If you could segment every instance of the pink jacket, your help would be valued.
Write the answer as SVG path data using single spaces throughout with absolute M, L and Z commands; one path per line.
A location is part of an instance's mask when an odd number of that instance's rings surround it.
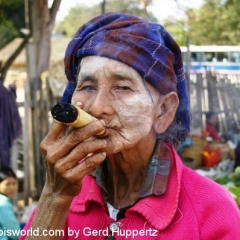
M 169 147 L 172 155 L 171 158 L 175 160 L 172 167 L 167 192 L 161 196 L 152 196 L 141 199 L 132 207 L 127 210 L 125 214 L 125 218 L 121 219 L 115 226 L 114 235 L 116 240 L 121 239 L 142 239 L 187 240 L 240 240 L 240 213 L 236 204 L 228 191 L 218 184 L 200 175 L 183 165 L 181 160 L 173 148 Z M 105 239 L 106 235 L 111 235 L 110 226 L 115 221 L 108 216 L 101 192 L 94 178 L 86 175 L 81 193 L 75 197 L 71 205 L 67 218 L 62 239 L 82 239 Z M 30 228 L 31 220 L 26 226 L 26 229 Z

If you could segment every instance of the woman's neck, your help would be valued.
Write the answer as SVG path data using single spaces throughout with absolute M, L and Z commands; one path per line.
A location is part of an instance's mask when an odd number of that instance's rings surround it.
M 108 176 L 109 176 L 106 180 L 106 188 L 108 193 L 110 193 L 108 197 L 108 202 L 116 208 L 122 208 L 132 204 L 137 200 L 143 183 L 145 178 L 151 156 L 154 149 L 154 145 L 148 146 L 145 142 L 145 147 L 135 148 L 135 150 L 127 151 L 108 156 L 107 165 Z

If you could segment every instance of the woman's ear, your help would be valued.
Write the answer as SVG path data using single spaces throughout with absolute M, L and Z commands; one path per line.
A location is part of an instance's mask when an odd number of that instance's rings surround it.
M 179 100 L 178 96 L 176 92 L 171 92 L 167 94 L 162 96 L 163 97 L 159 98 L 159 102 L 157 107 L 156 116 L 154 124 L 155 133 L 160 134 L 166 131 L 166 129 L 170 126 L 173 121 L 175 117 L 175 114 L 179 104 Z

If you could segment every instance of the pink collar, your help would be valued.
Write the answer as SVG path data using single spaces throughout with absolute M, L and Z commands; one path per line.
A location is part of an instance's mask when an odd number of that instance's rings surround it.
M 167 190 L 164 195 L 158 196 L 152 196 L 141 199 L 134 205 L 126 211 L 126 217 L 130 216 L 135 213 L 141 214 L 148 222 L 158 230 L 162 230 L 168 226 L 171 222 L 178 208 L 178 202 L 180 189 L 181 177 L 183 166 L 182 162 L 179 156 L 178 156 L 174 147 L 169 144 L 167 144 L 170 154 L 172 163 L 171 170 L 169 178 Z M 97 184 L 94 177 L 87 175 L 83 181 L 83 186 L 81 191 L 79 195 L 74 198 L 69 211 L 76 212 L 85 212 L 87 209 L 90 201 L 95 201 L 93 202 L 99 203 L 102 209 L 105 209 L 105 204 L 102 197 L 101 189 Z

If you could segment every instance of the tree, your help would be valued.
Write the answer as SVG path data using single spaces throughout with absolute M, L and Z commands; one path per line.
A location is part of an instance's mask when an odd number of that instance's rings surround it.
M 76 32 L 79 27 L 87 21 L 96 16 L 100 14 L 101 9 L 100 9 L 99 5 L 96 5 L 90 8 L 84 5 L 79 5 L 70 9 L 68 14 L 64 19 L 64 20 L 56 24 L 55 32 L 56 31 L 58 33 L 62 33 L 71 38 Z
M 165 19 L 164 24 L 163 24 L 167 31 L 171 34 L 178 44 L 182 46 L 186 46 L 187 42 L 188 32 L 186 28 L 187 24 L 185 20 L 175 20 L 170 18 L 166 20 Z
M 34 168 L 35 186 L 39 194 L 40 193 L 44 183 L 44 171 L 43 162 L 40 151 L 39 146 L 42 136 L 43 131 L 47 126 L 41 123 L 42 116 L 48 119 L 48 112 L 44 109 L 40 111 L 41 108 L 40 103 L 37 99 L 37 94 L 36 94 L 41 87 L 41 74 L 49 69 L 49 65 L 51 49 L 51 38 L 57 12 L 61 3 L 61 0 L 54 0 L 49 8 L 48 5 L 48 0 L 35 1 L 35 0 L 29 4 L 30 20 L 30 28 L 32 33 L 32 37 L 31 41 L 27 44 L 28 73 L 30 93 L 31 103 L 31 115 L 30 113 L 32 119 L 31 124 L 32 140 L 33 144 L 31 149 L 32 153 L 31 153 L 34 164 Z
M 7 0 L 9 1 L 0 0 L 0 49 L 5 46 L 5 45 L 16 37 L 22 37 L 21 32 L 20 34 L 20 29 L 25 27 L 24 16 L 24 0 Z
M 29 147 L 29 151 L 33 151 L 31 160 L 34 161 L 36 172 L 35 170 L 36 181 L 35 181 L 37 190 L 40 192 L 43 185 L 43 175 L 42 168 L 43 162 L 40 156 L 39 145 L 41 140 L 39 137 L 39 132 L 33 131 L 43 127 L 39 122 L 39 115 L 44 115 L 44 113 L 39 111 L 36 92 L 41 85 L 40 76 L 44 71 L 48 70 L 49 66 L 51 36 L 55 21 L 56 15 L 62 0 L 54 0 L 50 8 L 48 6 L 48 0 L 25 0 L 25 19 L 30 21 L 26 21 L 29 31 L 20 45 L 4 64 L 0 68 L 1 78 L 4 78 L 8 69 L 13 61 L 23 48 L 27 45 L 28 55 L 27 59 L 28 61 L 28 68 L 29 70 L 28 75 L 30 91 L 31 110 L 36 112 L 31 115 L 32 119 L 32 124 L 31 124 L 33 136 L 33 145 Z M 28 179 L 25 179 L 25 184 L 27 185 L 26 190 L 28 189 Z M 29 169 L 25 169 L 27 175 Z M 45 112 L 47 118 L 49 113 Z M 10 2 L 13 0 L 7 0 Z M 31 41 L 27 41 L 31 38 Z
M 22 35 L 20 31 L 20 29 L 25 27 L 24 16 L 24 4 L 23 0 L 13 0 L 5 1 L 1 0 L 0 3 L 1 8 L 0 9 L 0 49 L 5 46 L 8 42 L 12 41 L 14 38 L 18 37 L 22 37 Z M 13 54 L 9 57 L 5 63 L 0 63 L 0 81 L 4 81 L 5 78 L 8 70 L 10 66 L 14 60 L 22 50 L 25 46 L 30 36 L 29 35 L 24 37 L 22 43 L 18 46 Z
M 106 4 L 106 0 L 102 0 L 101 7 L 102 11 L 101 12 L 103 15 L 105 12 Z
M 236 45 L 240 43 L 240 17 L 239 13 L 240 11 L 240 7 L 239 0 L 229 0 L 225 1 L 221 0 L 206 0 L 205 4 L 199 9 L 190 9 L 186 12 L 187 18 L 187 22 L 190 28 L 191 42 L 197 45 L 209 45 L 213 44 L 220 45 Z
M 61 0 L 54 0 L 50 8 L 48 6 L 48 0 L 43 0 L 39 1 L 33 1 L 32 28 L 33 36 L 32 47 L 33 55 L 35 59 L 35 66 L 31 66 L 35 68 L 35 77 L 39 77 L 42 72 L 46 71 L 49 67 L 49 63 L 51 48 L 50 44 L 51 42 L 51 36 L 52 32 L 55 22 L 56 15 L 60 5 Z
M 223 19 L 222 24 L 223 26 L 223 30 L 221 34 L 224 41 L 229 43 L 230 44 L 240 44 L 240 4 L 239 0 L 227 0 L 224 5 L 224 14 L 222 18 Z
M 152 14 L 147 12 L 146 8 L 146 4 L 151 2 L 148 0 L 143 6 L 140 0 L 109 0 L 107 1 L 101 2 L 99 7 L 99 4 L 93 5 L 92 7 L 88 7 L 84 4 L 76 6 L 70 10 L 68 15 L 66 16 L 64 20 L 56 24 L 56 32 L 66 34 L 66 36 L 71 37 L 75 34 L 79 27 L 89 20 L 101 14 L 103 10 L 103 5 L 104 3 L 104 12 L 121 12 L 125 13 L 134 14 L 141 17 L 146 18 L 153 21 L 158 21 Z
M 8 70 L 15 59 L 21 52 L 24 48 L 28 42 L 31 36 L 31 33 L 29 33 L 23 40 L 20 44 L 15 50 L 12 54 L 6 61 L 4 64 L 0 63 L 0 81 L 2 81 L 4 82 Z
M 30 15 L 29 17 L 31 20 L 29 27 L 30 27 L 30 32 L 23 41 L 13 54 L 5 63 L 4 65 L 0 66 L 1 78 L 3 82 L 7 72 L 7 71 L 11 64 L 28 42 L 29 38 L 32 36 L 31 44 L 29 44 L 31 51 L 28 52 L 29 61 L 28 61 L 31 65 L 29 75 L 30 79 L 36 79 L 33 81 L 37 81 L 36 84 L 38 84 L 38 79 L 42 72 L 46 71 L 49 67 L 50 51 L 51 36 L 55 21 L 56 15 L 60 5 L 61 0 L 54 0 L 50 8 L 48 8 L 48 0 L 33 1 L 33 3 L 26 0 L 25 3 L 29 8 Z M 11 8 L 11 3 L 7 7 Z

